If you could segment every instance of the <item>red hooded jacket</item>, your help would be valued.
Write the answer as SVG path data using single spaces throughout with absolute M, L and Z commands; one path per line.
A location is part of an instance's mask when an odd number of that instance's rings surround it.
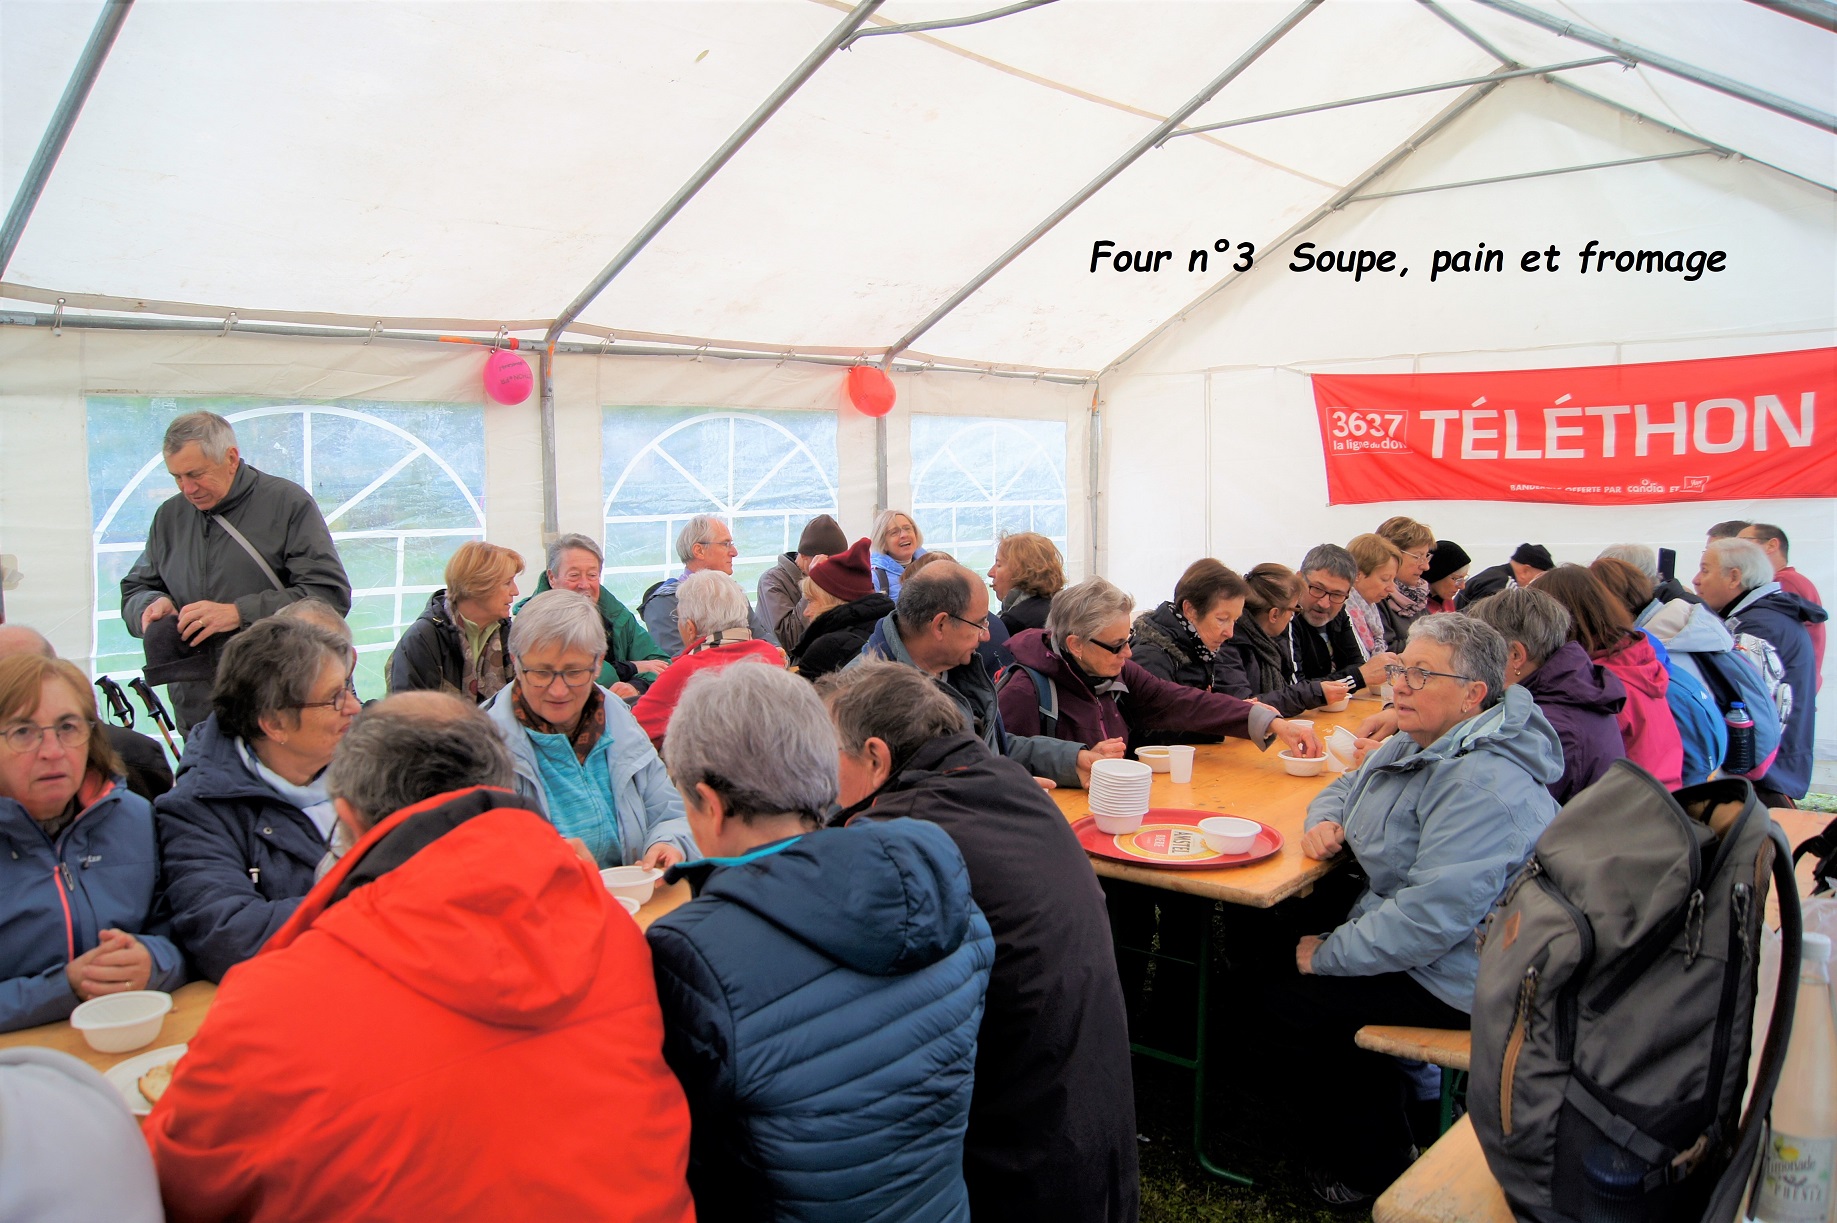
M 1666 697 L 1670 676 L 1643 632 L 1637 632 L 1612 650 L 1594 653 L 1593 660 L 1621 681 L 1628 697 L 1616 716 L 1628 759 L 1644 768 L 1670 790 L 1681 789 L 1684 754 L 1682 739 Z
M 231 971 L 146 1128 L 170 1220 L 546 1220 L 584 1218 L 691 1223 L 694 1211 L 686 1180 L 690 1120 L 684 1094 L 662 1058 L 662 1023 L 647 944 L 636 926 L 543 818 L 501 791 L 479 788 L 433 798 L 379 823 L 326 875 L 258 955 Z

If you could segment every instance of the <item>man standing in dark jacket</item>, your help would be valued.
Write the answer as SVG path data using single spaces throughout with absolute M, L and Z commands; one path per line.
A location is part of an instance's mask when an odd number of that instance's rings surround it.
M 1123 1223 L 1138 1218 L 1139 1197 L 1129 1038 L 1103 894 L 1067 820 L 1020 766 L 995 755 L 968 731 L 961 712 L 935 686 L 910 667 L 874 661 L 841 673 L 822 684 L 840 743 L 841 810 L 832 824 L 909 817 L 934 823 L 947 830 L 964 855 L 975 900 L 989 920 L 997 946 L 978 1046 L 964 1165 L 974 1219 Z
M 1357 562 L 1344 547 L 1321 543 L 1308 551 L 1299 570 L 1303 583 L 1300 614 L 1290 621 L 1291 653 L 1301 680 L 1332 680 L 1347 683 L 1351 692 L 1380 686 L 1385 682 L 1384 667 L 1398 661 L 1396 654 L 1386 651 L 1364 659 L 1344 607 L 1358 574 Z
M 1791 695 L 1791 708 L 1784 721 L 1778 756 L 1756 787 L 1759 798 L 1770 805 L 1781 805 L 1779 797 L 1803 798 L 1808 792 L 1812 767 L 1817 688 L 1813 648 L 1807 626 L 1826 622 L 1826 610 L 1782 588 L 1773 578 L 1773 566 L 1764 550 L 1750 539 L 1712 539 L 1705 550 L 1695 584 L 1706 605 L 1720 614 L 1732 634 L 1748 633 L 1768 641 L 1777 651 Z
M 227 420 L 207 411 L 175 417 L 166 430 L 162 448 L 166 466 L 180 490 L 155 512 L 146 547 L 120 583 L 123 619 L 130 634 L 139 639 L 155 621 L 176 616 L 179 635 L 190 646 L 208 648 L 213 658 L 229 635 L 303 597 L 317 596 L 345 615 L 351 607 L 351 586 L 326 523 L 312 495 L 295 483 L 260 472 L 241 461 L 234 431 Z M 168 685 L 178 725 L 184 731 L 209 713 L 210 683 L 193 681 Z

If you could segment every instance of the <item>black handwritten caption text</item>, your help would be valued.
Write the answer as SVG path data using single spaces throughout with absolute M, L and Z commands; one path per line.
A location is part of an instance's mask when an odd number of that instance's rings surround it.
M 1572 270 L 1581 275 L 1676 273 L 1687 283 L 1728 269 L 1725 251 L 1604 248 L 1593 238 L 1572 257 L 1554 245 L 1522 252 L 1515 263 L 1521 273 L 1560 273 Z M 1395 250 L 1329 249 L 1307 241 L 1296 247 L 1287 266 L 1290 272 L 1347 274 L 1357 283 L 1369 276 L 1407 276 L 1410 267 L 1401 264 Z M 1150 273 L 1179 268 L 1172 249 L 1126 248 L 1109 239 L 1093 242 L 1088 269 L 1089 273 Z M 1472 249 L 1432 251 L 1430 282 L 1460 275 L 1505 273 L 1508 260 L 1505 250 L 1480 242 Z M 1219 253 L 1230 271 L 1247 272 L 1254 266 L 1255 244 L 1218 239 L 1211 249 L 1191 249 L 1185 271 L 1208 272 L 1210 254 Z

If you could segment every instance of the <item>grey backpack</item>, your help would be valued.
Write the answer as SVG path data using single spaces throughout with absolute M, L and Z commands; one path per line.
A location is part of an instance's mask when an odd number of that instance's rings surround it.
M 1708 1218 L 1712 1192 L 1731 1217 L 1759 1145 L 1758 1126 L 1738 1124 L 1747 1074 L 1760 935 L 1770 878 L 1780 882 L 1790 960 L 1796 961 L 1798 916 L 1788 852 L 1746 779 L 1719 779 L 1673 793 L 1634 763 L 1619 760 L 1600 780 L 1570 801 L 1542 834 L 1532 858 L 1490 915 L 1483 936 L 1474 1007 L 1468 1107 L 1489 1164 L 1518 1219 L 1554 1223 L 1590 1218 L 1681 1221 Z M 1785 965 L 1751 1117 L 1766 1115 L 1791 1012 Z

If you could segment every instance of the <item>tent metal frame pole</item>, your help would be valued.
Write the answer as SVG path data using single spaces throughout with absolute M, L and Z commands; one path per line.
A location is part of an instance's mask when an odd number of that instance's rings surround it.
M 1714 149 L 1701 148 L 1574 166 L 1523 172 L 1514 174 L 1359 195 L 1348 198 L 1344 203 L 1348 204 L 1476 186 L 1510 182 L 1661 161 L 1708 155 L 1723 157 L 1728 155 Z
M 1749 0 L 1753 4 L 1832 32 L 1837 32 L 1837 5 L 1828 0 Z
M 16 193 L 0 231 L 0 276 L 4 273 L 91 90 L 133 4 L 133 0 L 106 0 Z
M 857 31 L 842 43 L 841 49 L 848 50 L 861 39 L 883 35 L 927 32 L 935 30 L 969 26 L 997 19 L 1054 3 L 1057 0 L 1021 0 L 1021 2 L 984 13 L 963 17 L 868 28 Z
M 1540 67 L 1521 67 L 1480 76 L 1324 103 L 1181 129 L 1170 134 L 1167 140 L 1224 129 L 1386 100 L 1391 100 L 1499 81 L 1611 64 L 1633 67 L 1633 63 L 1617 56 L 1608 55 Z
M 543 543 L 546 548 L 559 534 L 559 504 L 556 447 L 555 399 L 553 377 L 554 345 L 543 345 L 538 352 L 538 371 L 541 463 L 543 486 Z
M 1498 81 L 1474 87 L 1416 133 L 1296 225 L 1265 247 L 1270 251 L 1279 250 L 1339 210 L 1365 187 L 1393 169 L 1425 143 L 1499 87 Z M 1254 265 L 1248 272 L 1233 272 L 1203 292 L 1115 358 L 1099 372 L 1099 380 L 1110 374 L 1211 298 L 1256 269 Z
M 1028 233 L 887 349 L 882 366 L 890 367 L 893 360 L 1064 219 L 1178 127 L 1318 7 L 1322 0 L 1304 0 L 1196 95 L 1192 97 Z
M 1669 74 L 1829 132 L 1837 132 L 1837 116 L 1640 47 L 1572 22 L 1553 17 L 1518 0 L 1475 0 L 1480 4 L 1551 32 L 1615 54 Z

